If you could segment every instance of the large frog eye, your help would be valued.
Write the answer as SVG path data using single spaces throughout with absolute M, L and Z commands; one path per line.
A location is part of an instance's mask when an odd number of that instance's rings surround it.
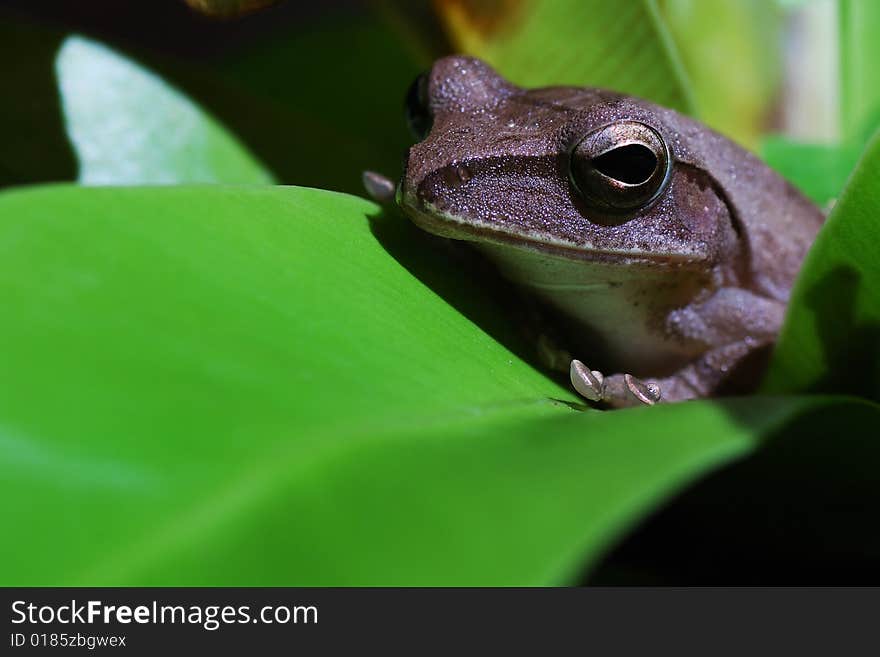
M 585 136 L 569 150 L 569 178 L 583 199 L 598 209 L 613 214 L 630 212 L 648 205 L 661 194 L 670 179 L 671 159 L 668 147 L 657 131 L 645 124 L 634 121 L 621 121 L 601 128 Z
M 428 76 L 423 73 L 416 78 L 408 89 L 405 100 L 406 119 L 411 132 L 416 139 L 423 140 L 431 128 L 432 118 L 428 102 Z

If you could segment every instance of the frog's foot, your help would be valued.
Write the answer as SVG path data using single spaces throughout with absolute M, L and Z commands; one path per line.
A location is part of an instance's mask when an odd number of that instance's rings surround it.
M 656 383 L 643 381 L 629 374 L 617 374 L 605 378 L 600 371 L 591 370 L 579 360 L 572 360 L 570 366 L 570 381 L 577 392 L 590 401 L 606 403 L 613 407 L 622 407 L 645 404 L 652 405 L 658 402 L 661 397 L 660 386 Z
M 573 386 L 578 393 L 590 401 L 597 402 L 602 401 L 604 394 L 604 377 L 601 372 L 591 370 L 578 360 L 572 360 L 570 364 L 570 379 Z
M 394 181 L 380 174 L 370 171 L 364 171 L 362 174 L 362 182 L 365 189 L 371 198 L 377 202 L 382 204 L 389 203 L 394 199 L 396 188 Z

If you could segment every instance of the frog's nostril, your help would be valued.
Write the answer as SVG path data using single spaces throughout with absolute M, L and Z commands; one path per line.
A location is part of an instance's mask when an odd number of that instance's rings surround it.
M 654 153 L 646 146 L 639 144 L 628 144 L 611 150 L 592 159 L 592 165 L 601 173 L 609 177 L 627 184 L 637 185 L 646 182 L 658 167 L 658 160 Z
M 466 164 L 456 164 L 444 169 L 442 173 L 442 178 L 445 184 L 449 187 L 458 187 L 467 183 L 472 177 L 472 173 Z

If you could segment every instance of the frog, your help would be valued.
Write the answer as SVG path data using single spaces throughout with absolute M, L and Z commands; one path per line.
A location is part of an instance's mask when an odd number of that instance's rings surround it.
M 375 199 L 395 202 L 415 225 L 439 237 L 465 243 L 493 263 L 502 276 L 566 324 L 565 341 L 541 335 L 541 363 L 566 373 L 575 391 L 594 404 L 614 409 L 753 392 L 781 328 L 793 282 L 825 216 L 821 209 L 749 151 L 691 117 L 640 98 L 601 88 L 568 86 L 523 88 L 507 80 L 481 59 L 452 54 L 438 60 L 412 84 L 406 96 L 406 119 L 417 140 L 406 153 L 403 173 L 397 183 L 374 172 L 364 172 L 364 184 Z

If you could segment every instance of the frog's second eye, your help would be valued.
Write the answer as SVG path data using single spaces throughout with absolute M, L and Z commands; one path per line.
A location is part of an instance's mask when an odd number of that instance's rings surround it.
M 405 107 L 407 123 L 414 137 L 420 140 L 425 138 L 431 127 L 432 119 L 428 102 L 428 78 L 427 74 L 420 74 L 413 82 L 408 89 L 405 100 Z
M 654 129 L 642 123 L 633 121 L 623 121 L 602 127 L 584 137 L 569 150 L 569 176 L 572 183 L 583 199 L 598 209 L 614 214 L 630 212 L 647 206 L 661 194 L 668 182 L 671 168 L 671 157 L 666 143 Z

